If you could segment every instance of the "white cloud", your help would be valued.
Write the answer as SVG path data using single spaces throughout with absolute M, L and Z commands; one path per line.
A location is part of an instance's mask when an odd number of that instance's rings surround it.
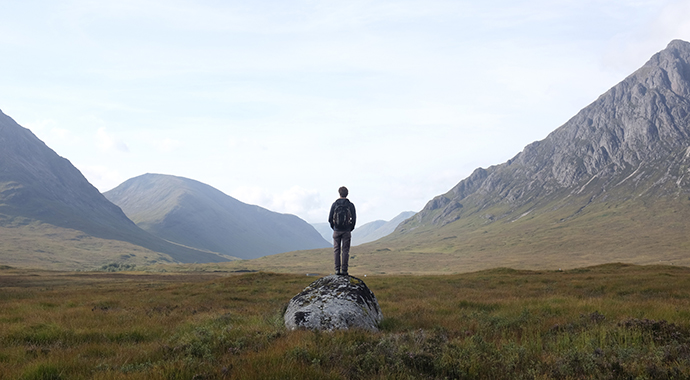
M 117 186 L 126 180 L 118 171 L 101 165 L 80 165 L 80 170 L 90 183 L 100 191 L 103 192 L 110 190 Z
M 175 139 L 169 138 L 163 138 L 165 139 L 155 142 L 156 148 L 157 146 L 158 151 L 165 153 L 169 153 L 174 151 L 181 147 L 183 145 L 181 141 Z
M 313 220 L 326 219 L 325 215 L 328 211 L 325 207 L 321 199 L 320 193 L 316 190 L 310 189 L 305 189 L 299 186 L 294 186 L 280 193 L 272 193 L 265 189 L 257 187 L 244 187 L 238 188 L 233 191 L 231 196 L 245 203 L 258 205 L 275 212 L 297 215 L 308 220 Z
M 43 119 L 30 122 L 23 122 L 23 126 L 33 131 L 34 133 L 39 132 L 45 132 L 50 130 L 56 128 L 57 122 L 52 119 Z
M 653 22 L 651 26 L 654 37 L 660 38 L 664 40 L 683 37 L 687 38 L 690 34 L 690 18 L 687 16 L 690 15 L 690 1 L 686 0 L 680 1 L 673 1 L 662 9 L 658 17 Z
M 440 0 L 414 1 L 387 1 L 353 0 L 345 2 L 299 0 L 287 2 L 264 2 L 258 1 L 251 5 L 240 2 L 219 2 L 209 5 L 196 1 L 124 0 L 113 2 L 106 2 L 90 0 L 75 0 L 70 7 L 63 7 L 61 16 L 75 23 L 88 24 L 99 18 L 122 18 L 129 17 L 133 14 L 160 23 L 167 23 L 179 29 L 213 31 L 258 32 L 264 34 L 288 34 L 321 31 L 329 32 L 365 26 L 392 20 L 402 22 L 425 17 L 459 13 L 465 7 L 457 2 Z
M 43 119 L 33 122 L 23 123 L 24 127 L 30 130 L 42 141 L 47 145 L 60 154 L 64 152 L 79 146 L 83 143 L 83 139 L 77 134 L 68 129 L 60 127 L 58 121 L 51 119 Z
M 690 40 L 690 0 L 667 0 L 660 2 L 642 2 L 638 5 L 644 15 L 642 21 L 638 27 L 631 29 L 627 29 L 610 39 L 608 43 L 608 48 L 604 55 L 602 60 L 605 68 L 622 71 L 629 74 L 643 64 L 655 53 L 665 48 L 670 41 L 675 39 Z M 659 8 L 659 3 L 666 3 Z
M 502 163 L 529 143 L 545 136 L 675 38 L 690 40 L 690 0 L 661 0 L 507 1 L 399 0 L 209 2 L 149 0 L 70 0 L 37 8 L 24 1 L 2 8 L 8 23 L 0 25 L 0 44 L 8 53 L 0 63 L 0 71 L 14 73 L 3 81 L 0 92 L 12 94 L 0 107 L 22 120 L 40 120 L 26 125 L 55 150 L 72 161 L 93 164 L 83 170 L 99 189 L 109 189 L 122 181 L 115 169 L 129 178 L 143 171 L 163 172 L 224 185 L 223 189 L 240 188 L 232 195 L 243 201 L 317 222 L 324 220 L 339 184 L 350 185 L 362 221 L 391 218 L 404 210 L 421 208 L 431 198 L 448 190 L 476 167 Z M 345 134 L 354 152 L 346 173 L 334 173 L 331 150 Z
M 100 127 L 97 131 L 97 135 L 98 147 L 106 151 L 110 151 L 129 152 L 129 148 L 127 144 L 122 140 L 113 135 L 106 131 L 106 127 Z

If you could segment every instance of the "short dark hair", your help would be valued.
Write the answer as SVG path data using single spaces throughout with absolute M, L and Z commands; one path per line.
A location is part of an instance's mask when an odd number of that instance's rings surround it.
M 347 197 L 348 193 L 348 189 L 344 186 L 343 186 L 339 188 L 338 191 L 341 197 Z

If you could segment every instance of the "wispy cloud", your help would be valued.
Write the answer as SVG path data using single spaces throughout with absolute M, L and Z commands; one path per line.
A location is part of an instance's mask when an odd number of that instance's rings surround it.
M 125 153 L 129 152 L 129 147 L 123 140 L 108 132 L 105 127 L 100 127 L 97 131 L 97 145 L 102 149 L 106 151 L 116 151 Z
M 127 178 L 122 175 L 118 170 L 101 165 L 90 165 L 79 165 L 80 170 L 85 177 L 88 178 L 89 182 L 102 192 L 110 190 L 114 188 L 126 180 Z
M 317 220 L 324 219 L 323 214 L 329 212 L 325 208 L 320 195 L 317 190 L 303 188 L 299 186 L 293 186 L 279 193 L 273 192 L 267 189 L 256 187 L 241 187 L 234 190 L 231 196 L 245 203 L 258 205 L 273 211 L 290 214 L 299 215 L 304 218 Z
M 69 0 L 62 2 L 13 2 L 3 5 L 0 27 L 0 47 L 6 53 L 0 61 L 0 72 L 11 73 L 0 84 L 0 93 L 11 94 L 0 107 L 22 121 L 32 120 L 40 138 L 69 160 L 102 167 L 88 170 L 94 183 L 120 180 L 147 172 L 165 172 L 206 182 L 243 201 L 319 222 L 340 185 L 349 186 L 364 219 L 389 219 L 404 210 L 421 208 L 427 200 L 451 188 L 474 168 L 503 162 L 534 140 L 541 139 L 675 38 L 690 40 L 690 0 L 483 0 L 330 0 L 258 1 L 170 0 Z M 333 148 L 345 140 L 352 153 L 344 164 L 347 170 L 335 173 Z
M 169 138 L 165 138 L 163 139 L 155 142 L 156 148 L 157 146 L 158 151 L 165 153 L 169 153 L 174 151 L 181 147 L 183 145 L 181 141 L 175 139 Z

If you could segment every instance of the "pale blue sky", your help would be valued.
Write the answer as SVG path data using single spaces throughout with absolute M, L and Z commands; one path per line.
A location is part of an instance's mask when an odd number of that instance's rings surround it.
M 499 164 L 519 153 L 526 144 L 543 138 L 636 69 L 673 39 L 690 40 L 690 1 L 551 1 L 541 0 L 507 1 L 146 1 L 0 1 L 0 109 L 33 132 L 59 154 L 72 162 L 100 191 L 107 191 L 129 178 L 149 172 L 178 175 L 202 181 L 242 201 L 297 215 L 310 222 L 323 222 L 340 185 L 348 186 L 362 222 L 392 218 L 404 210 L 419 211 L 432 197 L 446 192 L 476 168 Z

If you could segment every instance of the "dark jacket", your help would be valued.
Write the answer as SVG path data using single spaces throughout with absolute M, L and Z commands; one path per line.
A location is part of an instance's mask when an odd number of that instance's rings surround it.
M 341 204 L 348 204 L 349 206 L 352 218 L 352 222 L 350 226 L 350 231 L 354 230 L 356 222 L 356 212 L 354 204 L 346 198 L 338 198 L 332 205 L 329 214 L 328 221 L 331 228 L 335 230 L 335 227 L 333 221 L 334 212 L 337 206 Z

